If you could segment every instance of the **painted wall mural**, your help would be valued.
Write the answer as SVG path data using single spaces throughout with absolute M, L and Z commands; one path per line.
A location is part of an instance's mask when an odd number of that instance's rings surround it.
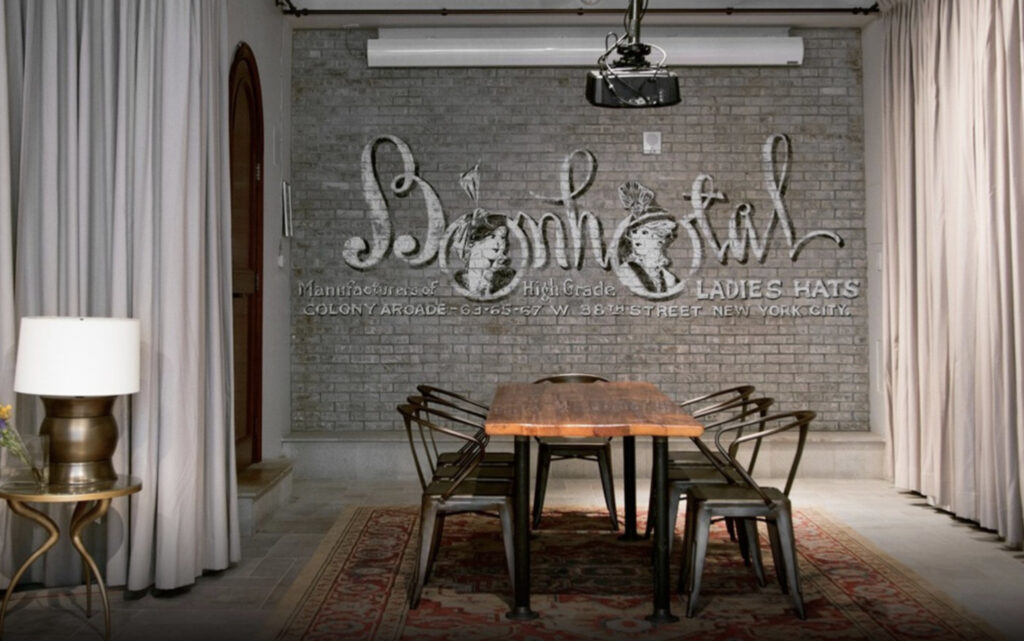
M 401 260 L 416 270 L 439 269 L 439 278 L 427 284 L 400 285 L 352 280 L 340 285 L 325 285 L 314 280 L 299 281 L 298 295 L 307 300 L 302 313 L 312 316 L 380 314 L 385 315 L 608 315 L 686 317 L 705 313 L 702 302 L 745 304 L 715 304 L 708 313 L 719 316 L 760 314 L 766 317 L 850 316 L 849 300 L 860 296 L 860 279 L 702 279 L 699 272 L 706 261 L 764 263 L 772 251 L 784 251 L 794 264 L 811 243 L 840 250 L 845 240 L 834 231 L 819 228 L 800 235 L 785 202 L 792 148 L 788 135 L 769 135 L 761 147 L 762 182 L 770 208 L 759 229 L 755 204 L 745 201 L 734 206 L 725 229 L 716 229 L 708 212 L 729 200 L 710 174 L 699 173 L 682 199 L 689 201 L 689 213 L 661 206 L 654 191 L 638 179 L 628 179 L 617 187 L 622 211 L 608 238 L 602 217 L 581 204 L 597 173 L 597 158 L 588 149 L 576 149 L 565 157 L 557 173 L 557 194 L 529 194 L 544 210 L 533 216 L 522 211 L 506 212 L 487 208 L 480 163 L 461 175 L 458 184 L 473 206 L 450 223 L 435 188 L 419 174 L 413 151 L 400 137 L 378 136 L 363 148 L 360 165 L 363 196 L 368 206 L 369 239 L 352 235 L 344 244 L 342 259 L 353 271 L 369 273 L 387 259 Z M 387 183 L 390 197 L 420 197 L 427 224 L 416 233 L 397 233 L 383 183 Z M 531 274 L 552 262 L 563 270 L 579 272 L 588 264 L 610 273 L 608 280 L 585 284 L 577 279 L 531 278 Z M 631 303 L 569 306 L 550 304 L 555 297 L 618 297 L 620 293 L 641 298 Z M 386 297 L 436 297 L 447 287 L 467 303 L 454 305 L 438 301 L 386 303 Z M 381 180 L 377 157 L 386 150 L 399 156 L 401 169 L 388 181 Z M 697 305 L 666 305 L 686 293 Z M 776 304 L 783 296 L 810 301 L 806 304 Z M 351 297 L 379 298 L 378 302 L 352 303 Z M 529 303 L 514 305 L 507 301 L 516 293 Z
M 857 431 L 869 428 L 870 318 L 882 313 L 869 295 L 878 265 L 868 234 L 870 184 L 866 183 L 862 37 L 859 29 L 793 29 L 806 46 L 803 65 L 780 67 L 689 67 L 676 70 L 687 89 L 684 104 L 667 110 L 596 110 L 579 97 L 579 71 L 565 68 L 368 69 L 363 51 L 376 29 L 299 29 L 293 33 L 288 167 L 294 190 L 294 236 L 283 244 L 289 281 L 291 430 L 296 433 L 382 433 L 400 429 L 394 409 L 419 383 L 437 384 L 487 402 L 499 383 L 577 370 L 617 380 L 647 380 L 680 399 L 747 381 L 786 407 L 810 407 L 818 412 L 814 430 Z M 651 134 L 661 135 L 660 148 L 644 147 Z

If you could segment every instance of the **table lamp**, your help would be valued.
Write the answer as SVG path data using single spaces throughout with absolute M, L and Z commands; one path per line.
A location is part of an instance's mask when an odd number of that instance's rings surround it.
M 117 479 L 112 460 L 117 445 L 118 429 L 111 411 L 117 395 L 136 393 L 140 386 L 140 330 L 138 320 L 125 318 L 25 317 L 21 321 L 14 385 L 15 392 L 40 395 L 46 414 L 40 426 L 40 434 L 50 436 L 50 484 L 81 485 Z

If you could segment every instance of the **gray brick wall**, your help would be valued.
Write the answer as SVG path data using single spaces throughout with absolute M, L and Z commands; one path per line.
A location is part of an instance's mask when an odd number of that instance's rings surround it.
M 650 379 L 678 400 L 739 382 L 751 382 L 785 409 L 810 408 L 820 412 L 815 430 L 868 430 L 867 319 L 860 38 L 857 30 L 805 30 L 805 64 L 790 68 L 679 68 L 683 104 L 661 110 L 608 110 L 589 106 L 583 97 L 584 69 L 367 69 L 364 44 L 373 31 L 311 30 L 294 33 L 292 177 L 294 217 L 292 311 L 293 431 L 361 431 L 398 429 L 394 407 L 421 382 L 435 383 L 488 400 L 499 381 L 531 379 L 559 371 L 584 371 L 618 379 Z M 684 291 L 664 301 L 635 295 L 587 248 L 580 269 L 559 267 L 550 252 L 545 267 L 521 269 L 516 287 L 499 301 L 475 302 L 454 292 L 452 272 L 444 273 L 437 259 L 415 268 L 391 252 L 374 267 L 358 271 L 344 262 L 343 249 L 350 237 L 371 238 L 360 160 L 365 145 L 386 134 L 409 144 L 419 174 L 438 194 L 449 225 L 475 207 L 459 185 L 459 176 L 479 162 L 479 208 L 507 214 L 522 212 L 536 221 L 546 211 L 564 218 L 563 208 L 533 196 L 558 196 L 561 166 L 572 150 L 588 149 L 597 160 L 592 182 L 574 201 L 601 219 L 606 248 L 625 214 L 616 189 L 630 179 L 653 189 L 658 203 L 678 220 L 671 269 L 686 280 Z M 698 174 L 710 174 L 727 199 L 711 206 L 706 214 L 719 241 L 727 240 L 730 219 L 740 203 L 750 203 L 759 239 L 764 240 L 774 204 L 765 186 L 762 146 L 771 134 L 787 135 L 791 152 L 784 201 L 797 238 L 817 229 L 841 235 L 843 247 L 821 237 L 807 243 L 794 262 L 779 224 L 772 233 L 764 260 L 719 262 L 703 237 L 704 257 L 697 271 L 688 274 L 694 247 L 686 219 L 692 215 L 690 188 Z M 381 144 L 374 161 L 395 234 L 426 238 L 426 209 L 420 190 L 398 198 L 388 188 L 401 167 L 394 146 Z M 778 298 L 700 299 L 698 292 L 752 281 L 780 281 Z M 600 283 L 616 287 L 615 295 L 557 295 L 544 302 L 533 291 L 550 280 L 591 287 Z M 795 282 L 821 280 L 852 281 L 859 295 L 798 297 Z M 407 305 L 445 305 L 446 314 L 381 315 L 385 304 L 405 313 Z M 371 286 L 427 288 L 431 295 L 374 294 Z M 662 154 L 643 155 L 642 134 L 661 132 Z M 844 316 L 811 317 L 812 310 L 842 304 Z M 762 306 L 799 311 L 800 317 L 764 315 Z M 749 316 L 725 316 L 727 304 L 747 308 Z M 569 314 L 555 317 L 548 305 L 569 305 Z M 526 253 L 512 238 L 514 265 Z M 311 284 L 339 289 L 314 296 Z M 585 173 L 577 162 L 576 181 Z

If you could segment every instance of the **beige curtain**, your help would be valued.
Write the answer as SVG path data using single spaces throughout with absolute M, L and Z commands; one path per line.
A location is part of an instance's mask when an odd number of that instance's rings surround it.
M 153 586 L 166 590 L 190 584 L 206 569 L 222 569 L 240 558 L 235 485 L 230 370 L 230 211 L 227 163 L 227 49 L 225 8 L 222 0 L 4 0 L 0 68 L 7 70 L 0 108 L 0 341 L 5 355 L 0 373 L 0 402 L 9 397 L 17 318 L 30 315 L 132 316 L 142 321 L 142 391 L 118 401 L 120 439 L 114 467 L 142 479 L 143 492 L 118 502 L 94 542 L 110 583 L 138 590 Z M 46 555 L 46 581 L 59 582 L 78 566 L 58 553 Z M 36 400 L 21 396 L 17 406 L 18 423 L 23 431 L 38 423 Z M 9 542 L 27 536 L 8 514 Z
M 1020 0 L 890 0 L 881 4 L 886 41 L 883 59 L 883 184 L 885 260 L 884 286 L 888 417 L 892 434 L 895 484 L 924 493 L 933 504 L 999 532 L 1009 545 L 1020 546 L 1024 535 L 1024 467 L 1024 308 L 1024 235 L 1020 218 L 1024 179 L 1024 96 L 1021 89 L 1024 24 Z

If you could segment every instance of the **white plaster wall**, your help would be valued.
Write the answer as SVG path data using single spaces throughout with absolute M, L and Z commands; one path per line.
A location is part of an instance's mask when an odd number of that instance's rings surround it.
M 289 295 L 290 253 L 289 240 L 282 236 L 281 209 L 281 180 L 290 180 L 290 138 L 291 28 L 272 0 L 227 0 L 228 20 L 228 34 L 232 57 L 237 43 L 246 42 L 254 53 L 258 66 L 262 92 L 264 116 L 264 189 L 263 376 L 263 436 L 262 453 L 265 460 L 282 456 L 282 436 L 290 430 L 290 321 L 288 305 Z
M 885 462 L 886 478 L 891 479 L 891 464 L 889 430 L 885 413 L 885 385 L 883 355 L 888 346 L 884 344 L 882 335 L 883 315 L 882 291 L 883 235 L 881 184 L 882 180 L 882 87 L 881 83 L 883 34 L 881 24 L 876 20 L 862 28 L 862 51 L 864 114 L 865 184 L 865 221 L 868 255 L 867 286 L 870 353 L 869 358 L 869 394 L 871 431 L 884 437 L 887 445 Z

